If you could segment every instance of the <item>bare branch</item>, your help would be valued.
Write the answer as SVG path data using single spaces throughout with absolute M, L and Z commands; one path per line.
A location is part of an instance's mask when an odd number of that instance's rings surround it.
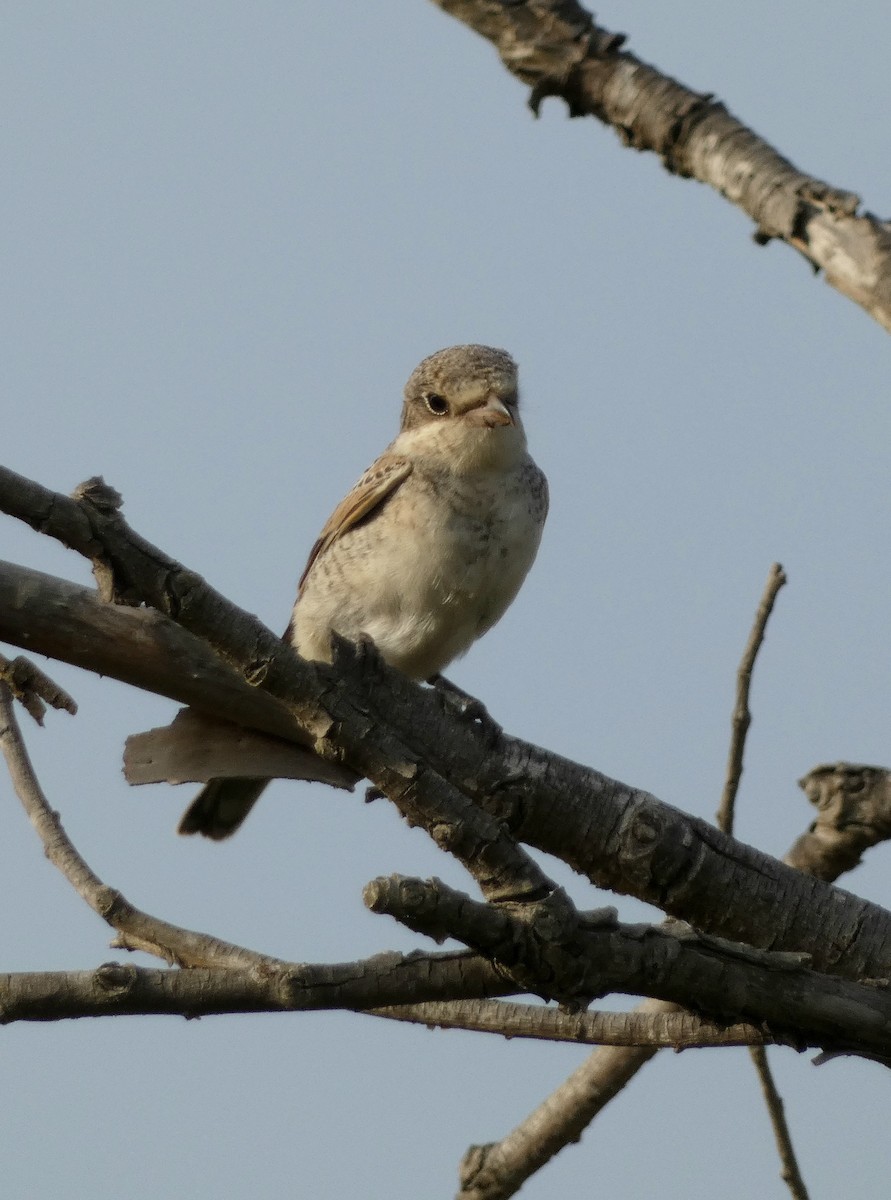
M 228 979 L 217 989 L 203 981 L 195 994 L 190 984 L 183 990 L 126 968 L 108 967 L 97 973 L 79 973 L 67 980 L 62 1003 L 47 1003 L 42 975 L 7 976 L 7 994 L 0 999 L 4 1019 L 49 1019 L 128 1012 L 176 1012 L 185 1015 L 216 1012 L 259 1011 L 320 1006 L 308 993 L 315 987 L 324 989 L 323 1007 L 365 1008 L 396 1000 L 405 1005 L 430 997 L 430 984 L 438 995 L 499 995 L 514 989 L 476 956 L 380 955 L 363 963 L 316 967 L 290 963 L 175 926 L 136 909 L 119 892 L 102 883 L 73 845 L 39 785 L 19 729 L 9 688 L 0 680 L 0 742 L 15 788 L 51 860 L 90 907 L 118 932 L 114 945 L 157 955 L 172 963 L 191 968 L 214 968 L 214 979 L 249 972 L 240 982 Z
M 0 743 L 15 790 L 44 846 L 47 858 L 57 867 L 93 911 L 122 936 L 120 944 L 132 949 L 141 949 L 177 964 L 212 967 L 247 967 L 274 963 L 278 961 L 206 935 L 189 931 L 162 921 L 135 908 L 116 890 L 104 884 L 84 860 L 66 834 L 57 813 L 50 806 L 41 788 L 26 750 L 15 715 L 11 693 L 6 685 L 0 681 Z
M 582 1131 L 650 1059 L 655 1051 L 641 1047 L 596 1051 L 571 1077 L 500 1142 L 470 1148 L 461 1163 L 462 1190 L 458 1200 L 505 1200 L 519 1189 L 523 1182 L 568 1144 L 577 1141 Z M 778 591 L 786 581 L 780 564 L 773 564 L 739 668 L 726 782 L 718 817 L 719 828 L 731 833 L 735 797 L 741 776 L 745 740 L 751 717 L 748 703 L 751 674 Z M 647 999 L 632 1014 L 643 1019 L 693 1019 L 682 1008 L 665 1000 Z M 800 1180 L 782 1110 L 770 1110 L 785 1169 L 788 1158 L 790 1176 Z M 771 1078 L 763 1050 L 758 1065 L 764 1078 Z
M 0 1024 L 22 1021 L 54 1021 L 90 1017 L 130 1015 L 179 1015 L 187 1017 L 261 1012 L 343 1010 L 362 1012 L 393 1003 L 441 1002 L 455 995 L 484 997 L 503 994 L 509 988 L 479 956 L 458 953 L 402 955 L 390 952 L 352 963 L 315 965 L 285 962 L 256 955 L 256 965 L 178 969 L 144 968 L 130 964 L 108 963 L 92 971 L 0 973 Z
M 451 934 L 482 952 L 523 989 L 551 998 L 595 998 L 612 993 L 645 995 L 694 1007 L 712 1020 L 746 1021 L 765 1026 L 776 1041 L 824 1046 L 841 1038 L 845 1050 L 891 1062 L 891 1028 L 878 1027 L 891 1020 L 891 992 L 884 986 L 860 984 L 815 972 L 806 963 L 807 955 L 770 953 L 708 937 L 678 924 L 658 926 L 619 924 L 612 913 L 576 914 L 578 920 L 566 919 L 563 927 L 553 921 L 553 910 L 543 906 L 495 906 L 477 902 L 441 882 L 398 877 L 376 880 L 366 888 L 366 901 L 375 911 L 389 913 L 414 930 L 435 937 Z
M 766 1051 L 763 1046 L 751 1046 L 749 1051 L 759 1079 L 774 1133 L 781 1162 L 781 1177 L 787 1185 L 794 1200 L 809 1200 L 807 1189 L 800 1171 L 785 1114 L 783 1101 L 775 1084 L 768 1062 Z
M 283 739 L 306 746 L 309 739 L 282 704 L 266 692 L 247 683 L 241 675 L 221 661 L 208 644 L 151 608 L 135 608 L 103 602 L 94 590 L 0 560 L 0 639 L 200 709 L 207 707 L 220 719 L 274 735 L 270 742 L 273 755 L 279 751 Z M 300 760 L 309 764 L 303 776 L 351 789 L 359 777 L 336 763 L 325 763 L 310 751 Z M 134 752 L 138 752 L 139 738 L 134 739 Z
M 843 762 L 816 766 L 798 782 L 808 798 L 818 809 L 817 819 L 795 843 L 783 860 L 800 869 L 825 880 L 835 880 L 840 874 L 857 866 L 865 849 L 891 838 L 891 774 L 885 768 Z
M 365 903 L 374 912 L 388 914 L 408 927 L 439 942 L 451 936 L 485 956 L 521 990 L 557 1000 L 574 1010 L 586 1008 L 593 997 L 613 990 L 595 959 L 587 963 L 588 931 L 602 927 L 616 928 L 616 910 L 611 908 L 591 913 L 578 912 L 566 892 L 552 885 L 546 895 L 501 902 L 497 905 L 482 904 L 438 880 L 427 881 L 396 875 L 371 881 L 364 890 Z
M 729 1016 L 766 1022 L 778 1038 L 793 1029 L 797 1040 L 844 1052 L 866 1053 L 882 1059 L 891 1053 L 891 1044 L 881 1033 L 891 1017 L 891 999 L 881 990 L 818 974 L 802 966 L 802 956 L 765 953 L 693 934 L 641 928 L 618 929 L 601 914 L 576 914 L 567 901 L 564 910 L 533 900 L 497 908 L 471 901 L 441 884 L 432 890 L 413 880 L 409 890 L 378 885 L 371 890 L 376 909 L 393 912 L 402 905 L 401 918 L 436 935 L 454 931 L 465 937 L 471 921 L 473 940 L 487 953 L 504 960 L 514 974 L 530 957 L 528 947 L 534 942 L 546 947 L 533 984 L 548 970 L 557 981 L 552 992 L 573 996 L 602 994 L 609 990 L 648 992 L 673 1001 L 695 995 L 697 1005 L 720 1020 Z M 51 858 L 95 911 L 122 934 L 128 945 L 138 944 L 173 961 L 283 973 L 293 982 L 295 966 L 167 924 L 134 909 L 120 894 L 103 884 L 75 850 L 40 790 L 20 737 L 8 688 L 0 684 L 0 740 L 19 794 Z M 840 1009 L 845 1011 L 844 1036 L 838 1034 Z M 775 986 L 776 971 L 781 972 L 781 986 Z M 379 1007 L 383 999 L 377 993 L 373 1006 Z
M 676 1049 L 733 1047 L 769 1041 L 770 1036 L 749 1023 L 724 1026 L 687 1014 L 643 1019 L 638 1013 L 563 1013 L 554 1008 L 503 1002 L 485 998 L 454 1001 L 420 1000 L 416 1003 L 369 1007 L 367 1002 L 411 994 L 492 993 L 505 987 L 480 957 L 461 953 L 404 956 L 393 953 L 347 964 L 281 964 L 281 968 L 251 968 L 167 970 L 111 962 L 87 971 L 0 973 L 0 1024 L 130 1015 L 179 1015 L 188 1017 L 267 1012 L 345 1010 L 403 1022 L 540 1040 L 624 1046 L 646 1044 Z
M 699 927 L 736 941 L 787 949 L 808 948 L 816 967 L 855 977 L 880 977 L 887 973 L 891 913 L 809 878 L 639 790 L 506 735 L 493 740 L 477 723 L 455 721 L 433 689 L 421 688 L 359 647 L 342 644 L 332 665 L 305 662 L 249 614 L 230 604 L 200 579 L 130 531 L 117 511 L 112 518 L 89 512 L 89 546 L 134 586 L 144 586 L 147 601 L 164 607 L 193 632 L 206 637 L 250 681 L 284 702 L 320 755 L 366 776 L 412 819 L 429 800 L 431 821 L 446 797 L 458 812 L 461 792 L 509 829 L 515 839 L 558 856 L 599 886 L 636 895 Z M 62 496 L 55 521 L 52 494 L 0 468 L 0 507 L 69 540 L 78 522 L 70 510 L 74 502 Z M 0 637 L 6 637 L 7 622 L 21 634 L 27 591 L 13 598 L 19 614 L 11 620 L 0 604 Z M 204 710 L 214 710 L 210 692 Z
M 732 833 L 735 801 L 742 773 L 745 742 L 751 720 L 749 697 L 752 673 L 756 657 L 764 639 L 767 623 L 779 591 L 786 582 L 786 576 L 780 564 L 775 563 L 771 568 L 748 641 L 738 670 L 735 706 L 732 718 L 732 731 L 725 784 L 716 820 L 719 829 L 728 834 Z
M 546 96 L 558 96 L 566 102 L 570 116 L 592 116 L 613 128 L 628 147 L 657 154 L 668 172 L 707 184 L 754 219 L 758 244 L 780 239 L 803 255 L 817 269 L 822 269 L 829 284 L 863 308 L 887 330 L 891 330 L 891 227 L 868 212 L 861 212 L 858 196 L 802 172 L 757 134 L 739 121 L 711 94 L 692 90 L 622 49 L 626 35 L 612 33 L 596 25 L 591 15 L 573 0 L 433 0 L 438 6 L 492 42 L 508 70 L 531 89 L 529 104 L 535 113 Z
M 0 680 L 6 683 L 13 695 L 38 724 L 42 726 L 47 704 L 57 710 L 63 710 L 74 716 L 78 707 L 72 697 L 25 657 L 19 656 L 11 660 L 0 654 Z
M 687 989 L 693 976 L 703 1007 L 723 1016 L 724 1004 L 710 980 L 731 992 L 744 1009 L 750 1001 L 758 1006 L 758 1016 L 782 1029 L 788 1021 L 798 1037 L 832 1050 L 850 1050 L 850 1042 L 826 1036 L 828 1027 L 820 1011 L 827 1003 L 851 1005 L 850 1032 L 859 1036 L 862 1007 L 873 1005 L 877 990 L 808 973 L 808 980 L 790 983 L 787 972 L 801 970 L 801 956 L 782 956 L 727 946 L 691 933 L 678 936 L 644 928 L 619 930 L 604 914 L 577 914 L 567 902 L 564 937 L 556 936 L 559 917 L 553 905 L 543 901 L 495 907 L 475 902 L 444 886 L 397 880 L 377 882 L 367 893 L 375 910 L 396 913 L 414 927 L 437 936 L 452 932 L 473 940 L 490 956 L 504 961 L 515 977 L 520 966 L 529 971 L 529 945 L 537 942 L 556 981 L 550 994 L 599 994 L 608 990 Z M 214 969 L 214 976 L 247 973 L 246 991 L 227 980 L 218 991 L 202 983 L 200 1003 L 177 991 L 172 1002 L 166 982 L 149 995 L 136 986 L 141 976 L 121 967 L 99 978 L 87 973 L 66 992 L 66 1007 L 47 1009 L 41 998 L 36 1008 L 14 1008 L 14 998 L 32 994 L 21 979 L 3 1006 L 7 1019 L 38 1019 L 109 1012 L 216 1012 L 316 1006 L 305 993 L 321 983 L 326 989 L 325 1006 L 355 1007 L 357 980 L 361 980 L 362 1008 L 369 1007 L 369 988 L 375 1009 L 392 997 L 403 1003 L 429 997 L 430 959 L 424 963 L 420 995 L 392 988 L 406 960 L 387 956 L 344 967 L 306 967 L 265 956 L 165 923 L 134 908 L 120 893 L 104 885 L 77 852 L 42 793 L 21 738 L 9 689 L 0 683 L 0 742 L 17 790 L 50 858 L 94 910 L 121 933 L 120 944 L 148 950 L 178 964 Z M 511 991 L 497 969 L 482 973 L 486 994 Z M 776 1008 L 776 990 L 759 978 L 763 968 L 782 972 L 781 1009 Z M 250 977 L 254 975 L 275 991 L 259 998 Z M 883 1042 L 872 1039 L 863 1046 L 868 1054 L 882 1056 Z M 706 965 L 717 957 L 726 960 L 716 976 Z M 811 995 L 786 1003 L 798 988 Z M 574 980 L 573 986 L 560 980 L 561 970 Z M 680 944 L 666 954 L 664 945 L 672 940 Z M 765 1002 L 764 992 L 774 992 L 774 1005 Z M 242 999 L 233 1001 L 233 986 Z M 779 1023 L 771 1014 L 782 1011 Z M 519 974 L 521 987 L 529 981 Z
M 455 1200 L 501 1200 L 515 1194 L 526 1180 L 543 1166 L 571 1141 L 578 1141 L 584 1130 L 602 1109 L 618 1094 L 643 1065 L 658 1051 L 651 1047 L 603 1047 L 592 1055 L 511 1132 L 498 1142 L 470 1147 L 462 1159 L 459 1171 L 460 1189 Z M 668 1006 L 659 1001 L 646 1001 L 638 1009 L 636 1015 L 663 1012 Z
M 364 962 L 315 966 L 289 962 L 164 922 L 135 908 L 116 890 L 102 883 L 71 842 L 40 787 L 21 736 L 8 687 L 0 681 L 0 745 L 17 792 L 49 858 L 92 909 L 119 933 L 114 945 L 153 954 L 191 970 L 187 972 L 142 972 L 112 964 L 99 972 L 0 975 L 0 1012 L 3 1020 L 51 1020 L 96 1014 L 173 1012 L 183 1015 L 328 1007 L 360 1010 L 393 1002 L 408 1004 L 436 997 L 502 995 L 514 989 L 477 955 L 380 954 Z M 198 982 L 170 983 L 188 976 Z
M 765 635 L 766 626 L 779 590 L 787 581 L 780 564 L 774 563 L 771 569 L 737 675 L 736 701 L 732 718 L 732 729 L 726 782 L 716 819 L 719 828 L 730 835 L 733 830 L 735 800 L 742 774 L 745 743 L 751 720 L 749 701 L 752 670 Z M 808 1193 L 798 1165 L 782 1100 L 776 1086 L 764 1046 L 752 1046 L 749 1053 L 761 1085 L 781 1164 L 781 1176 L 789 1188 L 794 1200 L 808 1200 Z
M 498 1034 L 508 1039 L 521 1038 L 654 1050 L 660 1048 L 679 1050 L 698 1048 L 718 1048 L 770 1044 L 774 1040 L 765 1029 L 748 1023 L 724 1024 L 714 1022 L 658 1001 L 645 1001 L 632 1012 L 568 1012 L 552 1007 L 494 1000 L 432 1002 L 409 1006 L 394 1006 L 373 1011 L 378 1015 L 431 1027 Z

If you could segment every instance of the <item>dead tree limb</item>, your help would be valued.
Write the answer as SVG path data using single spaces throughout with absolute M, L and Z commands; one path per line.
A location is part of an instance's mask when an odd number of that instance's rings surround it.
M 613 128 L 628 147 L 657 154 L 668 172 L 707 184 L 753 219 L 756 243 L 780 240 L 798 251 L 834 288 L 866 310 L 885 330 L 891 330 L 891 225 L 860 208 L 860 197 L 799 170 L 759 135 L 739 121 L 713 95 L 687 87 L 623 49 L 627 37 L 604 29 L 574 0 L 432 0 L 436 5 L 492 42 L 506 68 L 530 89 L 529 104 L 536 113 L 546 96 L 561 97 L 573 117 L 591 116 Z
M 98 559 L 118 582 L 112 590 L 142 597 L 195 635 L 205 637 L 250 686 L 261 687 L 283 703 L 321 756 L 368 778 L 390 798 L 412 806 L 458 791 L 502 822 L 517 841 L 553 853 L 603 887 L 647 900 L 700 928 L 738 942 L 809 952 L 816 968 L 859 978 L 886 977 L 891 956 L 891 913 L 802 874 L 634 788 L 506 735 L 495 740 L 476 723 L 455 721 L 432 689 L 421 688 L 358 647 L 340 645 L 334 665 L 306 663 L 251 615 L 230 604 L 197 576 L 129 530 L 118 510 L 100 510 L 88 499 L 70 500 L 0 468 L 0 511 L 8 511 Z M 28 598 L 27 588 L 11 598 L 18 614 L 11 623 L 21 631 Z M 7 608 L 0 605 L 0 637 L 6 638 Z M 28 648 L 42 649 L 29 637 Z

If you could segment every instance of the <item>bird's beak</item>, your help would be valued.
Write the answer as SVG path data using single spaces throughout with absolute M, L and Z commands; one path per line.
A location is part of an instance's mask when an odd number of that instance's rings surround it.
M 514 418 L 507 406 L 494 394 L 490 394 L 484 404 L 471 410 L 467 415 L 468 420 L 473 424 L 488 428 L 494 428 L 500 426 L 513 426 Z

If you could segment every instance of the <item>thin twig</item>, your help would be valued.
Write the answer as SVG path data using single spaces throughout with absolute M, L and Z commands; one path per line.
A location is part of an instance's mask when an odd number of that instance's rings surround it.
M 773 563 L 757 612 L 753 626 L 738 669 L 735 704 L 732 719 L 732 731 L 725 783 L 719 808 L 716 814 L 716 823 L 723 832 L 732 835 L 735 801 L 742 773 L 745 742 L 751 719 L 749 699 L 752 672 L 756 658 L 765 636 L 766 626 L 779 591 L 786 582 L 786 576 L 780 564 Z
M 121 893 L 105 884 L 92 870 L 69 839 L 56 812 L 52 809 L 38 781 L 24 743 L 15 713 L 12 695 L 7 685 L 0 680 L 0 743 L 14 787 L 34 828 L 43 842 L 47 858 L 58 868 L 92 910 L 121 935 L 118 944 L 130 949 L 140 949 L 176 964 L 213 967 L 225 966 L 254 967 L 279 961 L 213 937 L 174 926 L 139 910 L 130 904 Z
M 779 563 L 774 563 L 771 568 L 747 644 L 744 650 L 737 675 L 737 684 L 726 779 L 720 806 L 716 815 L 717 826 L 730 836 L 733 831 L 735 802 L 742 774 L 746 737 L 751 721 L 749 702 L 752 673 L 757 655 L 763 643 L 767 624 L 780 588 L 786 583 L 786 577 Z M 781 1175 L 795 1200 L 808 1200 L 808 1195 L 796 1158 L 781 1096 L 776 1086 L 764 1046 L 749 1046 L 749 1053 L 759 1079 L 773 1130 L 781 1165 Z
M 753 1045 L 749 1047 L 749 1052 L 759 1078 L 763 1094 L 773 1128 L 781 1163 L 781 1177 L 787 1185 L 794 1200 L 809 1200 L 807 1189 L 800 1172 L 785 1116 L 783 1100 L 775 1084 L 768 1062 L 765 1047 Z
M 220 981 L 219 989 L 200 998 L 185 993 L 180 1003 L 171 992 L 169 1002 L 148 996 L 136 997 L 136 985 L 143 975 L 124 972 L 127 988 L 107 997 L 104 1009 L 101 995 L 84 982 L 84 999 L 71 993 L 62 1005 L 47 1004 L 37 975 L 17 977 L 15 1004 L 8 989 L 0 989 L 0 1019 L 57 1019 L 111 1012 L 163 1011 L 186 1012 L 267 1011 L 278 1008 L 345 1008 L 365 1012 L 379 1006 L 444 1001 L 455 996 L 473 999 L 509 994 L 513 988 L 492 966 L 475 955 L 463 953 L 397 955 L 384 954 L 354 963 L 317 965 L 290 962 L 165 922 L 134 907 L 120 892 L 103 883 L 74 846 L 39 784 L 19 727 L 10 688 L 0 678 L 0 746 L 15 789 L 47 855 L 91 909 L 117 932 L 113 947 L 150 953 L 176 966 L 240 975 L 257 971 L 265 984 Z M 241 999 L 232 1007 L 232 995 L 241 989 Z

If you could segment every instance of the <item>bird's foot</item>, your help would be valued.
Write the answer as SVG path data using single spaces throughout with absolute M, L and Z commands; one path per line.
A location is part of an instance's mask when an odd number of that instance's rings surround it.
M 481 728 L 488 742 L 493 745 L 503 734 L 502 726 L 494 720 L 483 703 L 463 690 L 440 674 L 436 674 L 426 681 L 438 691 L 445 710 L 462 720 L 477 723 Z

